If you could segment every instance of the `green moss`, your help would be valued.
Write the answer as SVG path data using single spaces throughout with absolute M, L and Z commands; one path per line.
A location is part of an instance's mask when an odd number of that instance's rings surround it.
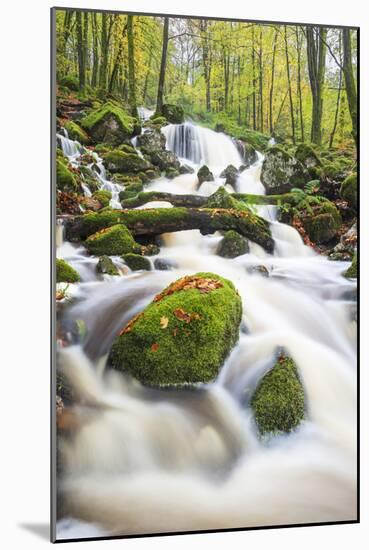
M 262 435 L 269 433 L 274 435 L 283 432 L 290 432 L 294 430 L 304 418 L 305 402 L 304 390 L 298 374 L 297 367 L 292 359 L 282 355 L 271 370 L 263 377 L 251 399 L 251 406 L 253 410 L 258 428 Z
M 211 381 L 216 377 L 227 355 L 238 339 L 242 310 L 241 299 L 231 282 L 211 273 L 199 273 L 176 281 L 155 298 L 153 302 L 124 328 L 114 342 L 110 354 L 110 361 L 115 368 L 129 372 L 144 384 L 154 386 L 173 385 Z
M 102 156 L 103 160 L 110 172 L 115 173 L 115 172 L 126 173 L 135 173 L 143 171 L 150 168 L 150 164 L 144 159 L 135 153 L 129 153 L 116 149 L 105 153 Z
M 77 77 L 76 76 L 68 75 L 69 76 L 65 76 L 59 80 L 58 84 L 61 86 L 65 87 L 72 91 L 78 91 L 79 89 L 79 81 Z
M 304 143 L 300 143 L 296 149 L 295 156 L 298 160 L 304 164 L 308 169 L 311 166 L 316 166 L 322 164 L 317 154 L 311 146 Z
M 122 258 L 130 269 L 133 271 L 143 270 L 150 271 L 151 269 L 151 264 L 149 260 L 145 257 L 141 256 L 142 255 L 131 253 L 126 254 L 122 255 Z
M 161 115 L 170 123 L 176 124 L 180 124 L 184 122 L 184 111 L 182 107 L 178 105 L 168 104 L 164 104 L 162 107 L 161 113 L 156 113 Z M 153 120 L 158 120 L 159 117 L 157 117 Z
M 277 146 L 272 146 L 266 152 L 261 173 L 261 180 L 265 186 L 267 194 L 277 194 L 289 191 L 294 187 L 302 188 L 311 178 L 307 170 L 299 160 L 293 157 L 281 147 Z
M 347 278 L 357 278 L 357 253 L 355 253 L 353 257 L 351 265 L 346 271 L 343 275 Z
M 245 211 L 249 210 L 246 204 L 234 199 L 232 195 L 228 193 L 224 187 L 219 187 L 209 198 L 205 206 L 207 208 L 219 208 L 232 209 L 236 210 Z
M 230 230 L 225 233 L 225 234 L 219 245 L 217 250 L 217 254 L 222 257 L 229 258 L 234 258 L 241 255 L 245 254 L 249 251 L 249 247 L 246 239 L 240 235 L 236 231 Z
M 73 268 L 65 261 L 61 259 L 56 259 L 56 282 L 59 283 L 61 282 L 72 283 L 80 281 L 80 277 L 77 271 Z
M 69 138 L 78 142 L 84 145 L 86 145 L 90 143 L 90 139 L 88 135 L 76 122 L 70 120 L 66 122 L 65 126 L 64 126 L 68 133 Z
M 357 174 L 352 174 L 345 179 L 341 186 L 340 193 L 343 199 L 347 201 L 350 207 L 356 210 L 357 208 Z
M 119 198 L 122 202 L 124 200 L 131 199 L 137 196 L 137 194 L 143 191 L 143 184 L 141 183 L 130 183 L 132 184 L 127 184 L 125 185 L 125 189 L 119 193 Z
M 56 178 L 57 188 L 65 192 L 79 192 L 79 186 L 76 175 L 69 169 L 67 162 L 61 159 L 62 158 L 57 158 L 56 163 Z
M 96 266 L 96 271 L 99 273 L 106 274 L 114 276 L 119 275 L 119 271 L 118 270 L 109 256 L 105 255 L 104 255 L 100 257 L 98 262 Z
M 328 242 L 335 237 L 342 223 L 342 219 L 338 210 L 332 202 L 326 200 L 318 206 L 314 208 L 313 214 L 303 214 L 301 218 L 308 235 L 313 242 L 319 244 Z
M 119 255 L 131 252 L 140 252 L 140 245 L 137 244 L 133 238 L 129 230 L 123 224 L 118 224 L 111 227 L 101 230 L 87 238 L 85 245 L 89 252 L 95 255 Z
M 104 207 L 109 206 L 110 201 L 112 197 L 112 193 L 110 191 L 102 189 L 98 189 L 93 195 L 93 198 L 99 201 L 102 206 Z
M 123 109 L 113 102 L 109 101 L 91 112 L 81 120 L 82 127 L 87 130 L 96 142 L 102 141 L 118 145 L 126 139 L 130 138 L 133 134 L 137 123 L 136 119 L 131 116 Z

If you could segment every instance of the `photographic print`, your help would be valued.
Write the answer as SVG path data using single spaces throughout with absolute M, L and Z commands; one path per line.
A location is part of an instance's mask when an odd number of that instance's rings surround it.
M 240 20 L 56 8 L 52 9 L 52 182 L 53 238 L 52 483 L 52 538 L 56 541 L 357 522 L 357 366 L 358 86 L 358 28 L 247 20 Z

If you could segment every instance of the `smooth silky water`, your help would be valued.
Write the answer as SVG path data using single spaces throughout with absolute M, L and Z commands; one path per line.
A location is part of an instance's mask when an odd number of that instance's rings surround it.
M 348 520 L 356 518 L 356 358 L 355 283 L 341 276 L 349 263 L 329 261 L 306 246 L 295 229 L 276 221 L 277 207 L 258 206 L 258 213 L 270 221 L 276 246 L 273 256 L 251 242 L 250 253 L 231 260 L 215 255 L 221 234 L 202 236 L 198 230 L 164 234 L 159 257 L 170 260 L 175 267 L 172 271 L 131 272 L 117 256 L 113 260 L 121 273 L 120 277 L 98 276 L 95 271 L 97 259 L 88 255 L 83 247 L 64 241 L 62 222 L 57 226 L 57 256 L 64 258 L 81 273 L 82 282 L 68 287 L 74 300 L 58 319 L 66 332 L 78 319 L 84 322 L 86 333 L 82 344 L 71 340 L 71 345 L 58 349 L 58 366 L 69 380 L 77 397 L 73 412 L 75 420 L 72 432 L 58 436 L 58 461 L 61 466 L 58 482 L 58 538 L 65 538 L 259 526 Z M 232 280 L 243 299 L 243 316 L 239 340 L 214 382 L 191 390 L 149 390 L 128 376 L 105 368 L 108 353 L 114 337 L 130 318 L 145 307 L 160 290 L 179 277 L 200 271 L 211 271 Z M 160 178 L 145 187 L 151 190 L 209 195 L 226 182 L 219 175 L 228 164 L 240 166 L 242 161 L 236 147 L 229 137 L 189 123 L 164 128 L 168 148 L 196 169 L 194 174 L 181 175 L 173 180 Z M 272 365 L 275 350 L 282 347 L 296 360 L 305 389 L 307 408 L 306 419 L 295 433 L 262 441 L 258 438 L 248 402 L 259 380 Z M 239 192 L 264 194 L 260 176 L 263 157 L 259 153 L 257 162 L 239 175 L 237 186 Z M 64 136 L 60 136 L 63 152 L 77 164 L 81 147 Z M 116 207 L 119 191 L 107 178 L 97 154 L 100 186 L 116 192 L 110 204 Z M 202 164 L 208 164 L 216 179 L 198 186 L 196 172 Z M 269 270 L 269 278 L 249 269 L 260 264 Z M 172 207 L 167 203 L 149 203 L 158 207 Z

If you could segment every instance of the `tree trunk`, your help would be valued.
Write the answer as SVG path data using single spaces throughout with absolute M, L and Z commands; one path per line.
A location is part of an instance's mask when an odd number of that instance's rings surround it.
M 293 102 L 291 82 L 290 72 L 289 57 L 288 47 L 287 34 L 287 28 L 285 25 L 284 30 L 285 51 L 286 61 L 287 76 L 288 84 L 288 91 L 290 107 L 291 127 L 293 144 L 297 143 L 296 142 L 295 131 L 295 122 L 294 117 Z
M 99 78 L 99 85 L 101 89 L 106 89 L 107 85 L 107 57 L 108 53 L 107 48 L 107 14 L 103 12 L 101 15 L 101 49 L 100 47 L 101 53 L 100 71 Z
M 255 45 L 254 26 L 252 26 L 252 106 L 253 126 L 253 130 L 257 130 L 256 117 L 256 85 L 255 64 Z
M 89 72 L 89 54 L 88 43 L 89 21 L 89 14 L 87 11 L 83 13 L 83 52 L 84 62 L 85 78 L 86 83 Z
M 343 70 L 345 81 L 346 94 L 352 123 L 352 134 L 356 144 L 357 144 L 357 94 L 352 63 L 352 58 L 351 37 L 349 28 L 342 29 L 343 51 Z
M 330 136 L 329 144 L 329 148 L 332 148 L 337 127 L 339 111 L 340 107 L 341 96 L 342 82 L 342 69 L 340 66 L 339 74 L 339 78 L 338 89 L 336 107 L 333 126 L 332 129 Z M 342 57 L 341 52 L 342 41 L 341 39 L 341 35 L 340 33 L 339 40 L 339 44 L 340 58 Z
M 301 81 L 301 44 L 299 32 L 296 26 L 296 35 L 297 57 L 297 83 L 299 102 L 300 127 L 301 137 L 301 141 L 303 142 L 305 141 L 304 136 L 304 131 L 303 108 L 302 96 Z
M 319 146 L 322 140 L 321 125 L 323 106 L 323 100 L 322 96 L 325 76 L 326 40 L 327 30 L 323 28 L 306 27 L 308 68 L 310 84 L 312 95 L 312 114 L 311 141 Z
M 262 38 L 263 40 L 262 27 L 260 33 L 259 56 L 259 103 L 260 107 L 259 128 L 260 132 L 263 132 L 264 126 L 264 121 L 263 98 L 263 45 Z
M 274 35 L 273 48 L 272 58 L 271 75 L 271 81 L 269 95 L 269 126 L 270 134 L 273 135 L 274 128 L 273 125 L 273 98 L 274 88 L 275 66 L 275 61 L 277 45 L 278 31 L 276 30 Z
M 169 32 L 169 18 L 165 16 L 164 20 L 163 33 L 162 52 L 159 78 L 157 98 L 156 112 L 161 113 L 162 111 L 165 80 L 167 55 Z
M 203 73 L 205 82 L 206 98 L 206 108 L 207 112 L 211 112 L 211 87 L 210 83 L 211 79 L 211 57 L 209 45 L 208 28 L 208 20 L 200 20 L 200 30 L 202 49 Z
M 135 67 L 134 50 L 134 39 L 133 20 L 133 16 L 129 15 L 127 17 L 127 29 L 128 51 L 128 72 L 129 94 L 129 101 L 130 109 L 132 116 L 138 118 L 137 104 L 136 99 Z
M 85 75 L 84 52 L 83 34 L 82 27 L 82 16 L 81 12 L 77 11 L 76 14 L 76 21 L 77 43 L 78 69 L 79 79 L 79 86 L 80 90 L 84 90 L 85 86 Z
M 271 233 L 269 223 L 265 220 L 250 212 L 237 211 L 230 209 L 186 208 L 173 208 L 164 209 L 130 210 L 114 211 L 105 216 L 88 215 L 69 218 L 66 225 L 66 240 L 74 241 L 86 238 L 90 235 L 100 230 L 118 223 L 122 223 L 136 236 L 154 236 L 169 232 L 174 232 L 197 229 L 203 234 L 211 234 L 219 230 L 227 230 L 232 229 L 261 246 L 268 252 L 272 253 L 274 249 L 274 243 Z
M 92 12 L 92 25 L 93 47 L 93 63 L 91 81 L 91 86 L 96 87 L 97 85 L 99 65 L 98 39 L 97 36 L 97 19 L 96 12 Z

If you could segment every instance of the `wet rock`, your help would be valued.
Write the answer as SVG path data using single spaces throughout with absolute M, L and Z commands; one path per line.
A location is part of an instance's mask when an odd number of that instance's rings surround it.
M 143 191 L 143 184 L 140 182 L 134 182 L 132 183 L 126 183 L 125 185 L 125 189 L 119 193 L 119 200 L 122 201 L 131 198 L 135 197 L 137 194 Z
M 306 183 L 311 179 L 309 173 L 300 161 L 295 158 L 278 146 L 275 146 L 268 149 L 265 154 L 261 174 L 261 180 L 265 187 L 267 194 L 278 194 L 287 192 L 296 187 L 303 188 Z
M 161 114 L 169 123 L 176 124 L 180 124 L 184 122 L 184 111 L 182 107 L 178 105 L 170 104 L 164 104 L 162 107 Z
M 105 165 L 110 172 L 115 173 L 136 173 L 148 170 L 152 168 L 151 164 L 146 160 L 142 158 L 136 153 L 128 153 L 116 149 L 103 154 L 102 156 Z
M 353 210 L 357 211 L 357 174 L 352 174 L 346 178 L 343 182 L 341 186 L 340 193 L 342 198 L 347 201 L 349 205 Z
M 100 203 L 100 207 L 104 207 L 109 206 L 110 201 L 112 197 L 112 193 L 109 191 L 104 189 L 100 189 L 94 193 L 92 198 L 96 200 Z
M 269 272 L 267 268 L 263 265 L 254 265 L 256 266 L 251 266 L 247 268 L 247 272 L 250 274 L 258 274 L 264 277 L 269 277 Z
M 170 271 L 178 267 L 177 263 L 173 260 L 168 258 L 164 258 L 160 257 L 161 258 L 156 258 L 154 261 L 154 268 L 157 270 Z
M 99 258 L 98 264 L 97 262 L 96 269 L 97 273 L 112 275 L 119 275 L 119 272 L 112 260 L 109 256 L 105 255 L 104 255 Z
M 309 174 L 312 179 L 319 179 L 322 173 L 321 166 L 322 168 L 322 163 L 320 159 L 314 150 L 311 146 L 303 143 L 298 145 L 298 146 L 295 152 L 295 156 L 304 166 L 308 170 Z
M 162 151 L 154 151 L 150 156 L 151 162 L 156 166 L 162 171 L 167 170 L 171 168 L 178 170 L 180 166 L 180 164 L 175 154 L 170 151 L 164 150 Z
M 194 173 L 194 169 L 191 166 L 184 164 L 179 167 L 179 173 L 182 174 L 190 174 Z
M 238 139 L 234 139 L 234 144 L 235 144 L 240 155 L 244 163 L 244 169 L 249 167 L 257 161 L 257 153 L 254 147 L 250 144 Z
M 142 244 L 141 250 L 141 254 L 144 256 L 153 256 L 159 254 L 160 250 L 160 248 L 157 244 L 151 243 L 143 245 Z
M 345 277 L 348 278 L 357 278 L 357 253 L 355 253 L 353 257 L 351 265 L 344 274 Z
M 223 238 L 220 242 L 217 249 L 217 255 L 226 258 L 234 258 L 249 252 L 249 246 L 247 240 L 235 231 L 230 230 L 225 233 Z
M 198 181 L 198 182 L 200 186 L 203 182 L 210 181 L 208 182 L 214 181 L 214 176 L 206 165 L 203 165 L 199 170 L 197 173 Z
M 93 197 L 84 197 L 81 201 L 81 206 L 82 206 L 87 210 L 89 210 L 95 212 L 99 211 L 103 206 L 98 199 L 97 199 Z
M 226 182 L 225 183 L 233 187 L 233 189 L 236 189 L 236 184 L 238 176 L 238 172 L 237 168 L 232 165 L 229 165 L 224 169 L 220 175 L 220 177 L 225 178 L 226 178 Z
M 166 139 L 164 135 L 160 131 L 156 130 L 149 130 L 144 132 L 144 133 L 137 137 L 137 146 L 141 148 L 142 152 L 150 156 L 153 152 L 158 151 L 165 150 Z
M 122 257 L 123 261 L 124 260 L 126 264 L 132 271 L 136 271 L 143 270 L 150 271 L 151 269 L 151 264 L 149 260 L 147 258 L 135 253 L 129 253 L 122 255 Z
M 242 308 L 240 296 L 230 281 L 212 273 L 199 273 L 195 275 L 185 277 L 176 281 L 155 297 L 153 302 L 123 328 L 113 344 L 109 359 L 113 367 L 130 373 L 142 383 L 151 386 L 170 386 L 212 381 L 217 375 L 225 359 L 238 339 Z
M 168 168 L 166 171 L 165 176 L 169 179 L 173 179 L 179 176 L 180 174 L 179 170 L 177 170 L 174 168 Z
M 329 201 L 324 201 L 319 206 L 315 207 L 312 214 L 305 211 L 301 216 L 302 223 L 310 239 L 317 244 L 323 244 L 328 242 L 335 238 L 342 223 L 342 219 L 340 214 L 334 204 Z
M 56 159 L 56 181 L 57 189 L 64 192 L 71 193 L 73 192 L 78 193 L 80 190 L 80 186 L 77 175 L 71 168 L 68 163 L 68 161 L 60 158 Z
M 251 407 L 255 416 L 255 421 L 261 435 L 269 434 L 274 435 L 285 432 L 287 433 L 296 429 L 303 419 L 305 414 L 305 398 L 303 386 L 298 373 L 297 366 L 291 358 L 282 353 L 278 358 L 272 369 L 268 373 L 264 375 L 256 389 L 251 399 Z

